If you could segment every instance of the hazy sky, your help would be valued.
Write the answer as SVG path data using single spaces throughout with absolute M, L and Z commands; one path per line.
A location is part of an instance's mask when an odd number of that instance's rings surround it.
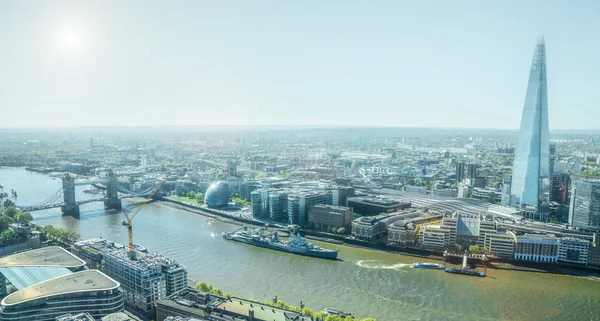
M 519 126 L 529 69 L 538 33 L 544 34 L 547 46 L 550 128 L 600 129 L 600 1 L 524 1 L 332 1 L 258 1 L 44 1 L 2 0 L 0 6 L 0 126 L 31 125 L 253 125 L 356 125 L 515 128 Z

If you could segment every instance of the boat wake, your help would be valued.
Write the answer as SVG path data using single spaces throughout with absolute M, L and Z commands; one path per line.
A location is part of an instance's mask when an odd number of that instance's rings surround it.
M 353 263 L 362 268 L 372 269 L 391 270 L 396 270 L 406 268 L 412 268 L 412 264 L 400 263 L 391 265 L 387 265 L 380 262 L 381 261 L 373 260 L 360 260 Z

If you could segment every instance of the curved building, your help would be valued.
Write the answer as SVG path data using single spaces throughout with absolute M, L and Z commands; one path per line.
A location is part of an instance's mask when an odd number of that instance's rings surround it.
M 55 278 L 23 289 L 7 296 L 0 302 L 0 321 L 53 321 L 59 316 L 70 313 L 75 314 L 86 312 L 98 319 L 109 314 L 123 311 L 124 305 L 123 293 L 119 283 L 97 270 L 86 270 Z
M 207 190 L 205 196 L 205 204 L 210 208 L 216 208 L 225 207 L 228 205 L 231 195 L 229 184 L 227 181 L 218 181 L 211 184 Z

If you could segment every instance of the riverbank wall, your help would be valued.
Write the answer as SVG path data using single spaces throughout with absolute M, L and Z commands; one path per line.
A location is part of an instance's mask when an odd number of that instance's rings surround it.
M 328 243 L 381 251 L 409 256 L 434 260 L 445 261 L 443 253 L 420 248 L 408 247 L 403 248 L 391 247 L 385 244 L 368 242 L 349 238 L 342 235 L 334 234 L 311 230 L 306 230 L 302 229 L 301 231 L 309 239 Z M 491 269 L 512 270 L 516 271 L 573 275 L 600 275 L 600 269 L 592 267 L 568 264 L 569 263 L 548 264 L 532 262 L 525 262 L 509 260 L 498 260 L 486 263 L 476 258 L 469 258 L 472 265 L 482 267 L 486 266 Z M 211 209 L 197 206 L 186 202 L 165 198 L 161 200 L 165 205 L 170 206 L 176 205 L 182 209 L 219 220 L 227 223 L 240 225 L 245 224 L 257 226 L 264 226 L 264 222 L 257 221 L 241 217 L 226 214 L 221 211 Z M 452 258 L 447 260 L 452 263 Z

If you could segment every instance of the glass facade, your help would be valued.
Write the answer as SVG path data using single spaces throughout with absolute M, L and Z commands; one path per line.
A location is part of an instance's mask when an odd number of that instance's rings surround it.
M 576 180 L 573 186 L 569 214 L 569 224 L 575 227 L 586 229 L 600 229 L 600 181 L 582 180 Z
M 219 181 L 211 184 L 207 190 L 205 196 L 205 204 L 211 208 L 215 208 L 224 207 L 228 205 L 231 195 L 229 184 L 227 181 Z
M 517 144 L 513 166 L 510 197 L 510 205 L 518 208 L 533 207 L 537 209 L 540 220 L 545 220 L 546 211 L 550 198 L 550 172 L 548 126 L 548 115 L 546 65 L 546 54 L 544 42 L 542 38 L 537 44 L 532 62 Z

